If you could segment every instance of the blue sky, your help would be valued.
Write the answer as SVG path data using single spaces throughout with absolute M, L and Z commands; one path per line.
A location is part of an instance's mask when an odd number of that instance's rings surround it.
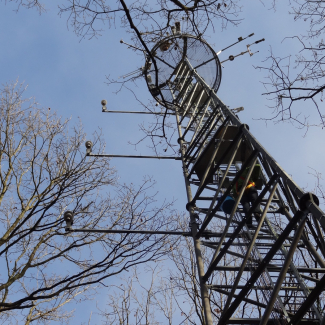
M 49 12 L 40 15 L 34 10 L 21 9 L 16 13 L 14 4 L 1 2 L 0 21 L 0 63 L 1 69 L 0 84 L 18 79 L 28 85 L 27 96 L 34 96 L 42 107 L 57 111 L 62 118 L 71 118 L 73 124 L 80 118 L 88 135 L 101 128 L 107 144 L 107 153 L 118 154 L 152 154 L 144 142 L 136 150 L 127 142 L 142 138 L 138 125 L 143 119 L 143 115 L 102 114 L 100 102 L 105 98 L 108 102 L 108 109 L 125 110 L 137 110 L 142 109 L 133 97 L 127 92 L 113 94 L 105 82 L 107 75 L 117 78 L 144 65 L 141 57 L 119 43 L 121 38 L 128 42 L 128 36 L 118 23 L 111 29 L 103 25 L 102 37 L 82 40 L 67 28 L 66 17 L 57 16 L 57 5 L 49 2 L 45 4 Z M 252 49 L 261 51 L 252 57 L 246 55 L 224 65 L 223 77 L 218 95 L 224 103 L 232 108 L 244 106 L 245 110 L 239 116 L 243 122 L 249 125 L 251 132 L 301 187 L 313 188 L 315 180 L 310 174 L 312 168 L 324 174 L 325 153 L 322 146 L 325 131 L 319 128 L 310 129 L 305 137 L 305 130 L 299 130 L 289 124 L 280 124 L 266 123 L 257 119 L 269 115 L 268 103 L 265 97 L 260 94 L 265 91 L 261 82 L 266 75 L 252 67 L 261 65 L 269 53 L 270 47 L 280 56 L 298 52 L 300 48 L 298 43 L 293 40 L 282 40 L 287 36 L 292 36 L 303 32 L 307 26 L 293 22 L 293 17 L 288 14 L 289 7 L 283 2 L 275 12 L 258 0 L 252 0 L 245 4 L 241 16 L 245 20 L 237 27 L 230 26 L 222 32 L 217 22 L 215 33 L 209 32 L 207 39 L 216 51 L 236 41 L 237 38 L 255 32 L 255 40 L 265 37 L 266 41 Z M 180 210 L 185 210 L 185 190 L 180 161 L 133 160 L 116 159 L 111 162 L 116 166 L 122 182 L 139 183 L 146 174 L 156 178 L 159 200 L 177 198 L 176 207 Z M 144 81 L 139 83 L 136 94 L 145 102 L 151 98 Z M 225 53 L 221 58 L 244 51 L 248 42 L 243 42 Z M 78 319 L 87 320 L 92 307 L 83 306 L 82 310 L 77 305 Z M 309 114 L 308 106 L 301 102 L 301 106 Z M 92 324 L 96 324 L 96 316 L 92 316 Z

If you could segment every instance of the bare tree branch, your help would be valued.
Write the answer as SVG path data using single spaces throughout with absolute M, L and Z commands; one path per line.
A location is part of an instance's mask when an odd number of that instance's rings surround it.
M 108 159 L 97 157 L 87 157 L 84 147 L 85 135 L 81 125 L 69 128 L 69 121 L 61 121 L 50 109 L 46 110 L 39 109 L 34 101 L 22 99 L 24 89 L 17 84 L 5 86 L 1 92 L 0 105 L 0 161 L 1 165 L 0 178 L 0 221 L 2 226 L 0 236 L 0 256 L 2 268 L 0 280 L 0 314 L 3 320 L 8 315 L 13 315 L 15 310 L 25 309 L 26 325 L 35 320 L 68 319 L 72 314 L 63 312 L 62 306 L 77 299 L 84 299 L 98 286 L 105 283 L 105 279 L 120 273 L 135 265 L 158 259 L 166 252 L 164 236 L 131 234 L 66 234 L 62 214 L 68 209 L 73 211 L 75 216 L 74 225 L 80 228 L 153 230 L 174 228 L 170 203 L 163 202 L 160 207 L 155 207 L 155 194 L 147 195 L 154 183 L 150 178 L 144 179 L 143 184 L 137 188 L 132 185 L 118 184 L 116 180 L 116 171 L 110 168 Z M 93 138 L 94 147 L 100 154 L 105 149 L 100 134 L 95 134 Z M 115 191 L 115 195 L 106 193 L 109 189 Z

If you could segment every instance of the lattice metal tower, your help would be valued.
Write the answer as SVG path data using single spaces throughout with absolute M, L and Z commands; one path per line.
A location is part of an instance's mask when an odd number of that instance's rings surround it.
M 324 310 L 325 264 L 325 214 L 319 209 L 317 196 L 308 193 L 304 193 L 253 136 L 247 127 L 216 95 L 221 79 L 221 66 L 217 54 L 205 41 L 190 35 L 175 33 L 156 44 L 147 59 L 144 71 L 149 90 L 154 98 L 176 117 L 182 164 L 188 200 L 187 209 L 190 214 L 190 222 L 196 256 L 201 289 L 201 295 L 206 324 L 325 324 Z M 240 202 L 255 164 L 260 164 L 263 169 L 257 184 L 258 198 L 246 215 Z M 231 214 L 220 212 L 220 207 L 240 178 L 244 179 Z M 253 219 L 253 225 L 248 227 L 247 222 L 259 204 L 263 208 L 259 219 Z M 213 251 L 213 257 L 207 264 L 202 249 L 202 245 Z M 214 307 L 213 292 L 219 292 L 218 310 Z

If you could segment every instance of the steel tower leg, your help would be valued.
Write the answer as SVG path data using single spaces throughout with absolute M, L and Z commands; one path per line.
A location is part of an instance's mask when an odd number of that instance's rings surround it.
M 202 301 L 206 325 L 213 325 L 213 321 L 211 311 L 209 296 L 208 290 L 206 284 L 203 280 L 204 272 L 204 266 L 202 257 L 200 244 L 200 240 L 196 238 L 198 227 L 196 215 L 194 212 L 193 206 L 189 209 L 190 217 L 191 229 L 195 251 L 196 260 L 199 278 Z M 191 188 L 190 184 L 188 180 L 188 172 L 185 161 L 184 156 L 185 152 L 184 141 L 180 140 L 180 149 L 182 161 L 183 172 L 185 181 L 188 203 L 192 202 L 192 195 Z M 178 111 L 176 109 L 176 122 L 178 126 L 178 134 L 180 139 L 182 139 L 182 133 Z

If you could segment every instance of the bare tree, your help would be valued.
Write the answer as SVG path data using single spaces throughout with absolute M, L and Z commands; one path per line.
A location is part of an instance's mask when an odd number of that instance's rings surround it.
M 0 245 L 1 272 L 0 283 L 0 315 L 1 323 L 12 323 L 16 314 L 19 325 L 23 316 L 26 324 L 36 321 L 41 324 L 56 319 L 67 320 L 72 316 L 72 312 L 64 312 L 61 307 L 72 301 L 91 299 L 91 291 L 105 284 L 105 278 L 118 274 L 132 266 L 156 259 L 166 253 L 165 238 L 161 236 L 134 234 L 67 234 L 64 229 L 63 213 L 68 209 L 73 211 L 75 216 L 74 225 L 79 228 L 151 230 L 166 229 L 174 226 L 170 211 L 170 204 L 164 203 L 159 207 L 154 207 L 155 195 L 145 194 L 153 185 L 152 179 L 145 179 L 142 185 L 137 187 L 116 183 L 116 171 L 111 168 L 107 159 L 95 157 L 86 157 L 84 145 L 85 135 L 81 125 L 69 127 L 69 121 L 61 121 L 50 109 L 40 110 L 32 99 L 23 99 L 24 88 L 16 83 L 5 86 L 1 91 L 0 108 L 0 160 L 1 164 L 0 179 L 0 220 L 1 224 Z M 103 151 L 104 145 L 99 134 L 95 134 L 92 140 L 95 148 L 99 153 Z
M 176 305 L 173 296 L 173 289 L 171 283 L 166 278 L 167 273 L 165 269 L 167 263 L 166 259 L 162 259 L 153 266 L 147 265 L 141 274 L 137 268 L 133 268 L 130 275 L 121 277 L 121 284 L 114 287 L 109 296 L 106 310 L 99 313 L 103 316 L 104 323 L 111 324 L 119 324 L 123 325 L 136 324 L 173 324 L 173 318 L 176 311 Z
M 315 182 L 314 191 L 316 193 L 320 200 L 320 202 L 323 206 L 325 203 L 325 189 L 323 184 L 324 180 L 323 176 L 321 173 L 314 169 L 311 169 L 310 175 L 314 176 L 316 180 Z
M 276 121 L 290 121 L 300 127 L 320 126 L 325 127 L 325 114 L 323 102 L 323 92 L 325 88 L 325 78 L 324 65 L 325 45 L 323 41 L 325 6 L 323 1 L 299 0 L 295 0 L 290 3 L 292 8 L 290 13 L 294 16 L 295 21 L 303 22 L 309 25 L 305 35 L 289 35 L 284 41 L 292 40 L 300 43 L 301 49 L 298 54 L 291 54 L 285 57 L 280 57 L 271 51 L 269 56 L 266 61 L 270 64 L 259 68 L 268 71 L 268 78 L 264 85 L 266 89 L 265 95 L 274 103 L 271 106 L 273 112 L 270 119 Z
M 226 27 L 228 23 L 238 24 L 240 20 L 237 16 L 241 9 L 238 4 L 239 0 L 205 0 L 201 1 L 195 0 L 187 1 L 179 0 L 157 1 L 153 2 L 143 1 L 129 1 L 119 0 L 115 2 L 104 0 L 92 0 L 88 1 L 82 0 L 65 0 L 59 6 L 59 13 L 62 15 L 67 15 L 68 22 L 78 36 L 83 37 L 95 37 L 99 36 L 104 27 L 108 27 L 115 26 L 115 24 L 121 22 L 123 27 L 134 35 L 135 42 L 140 42 L 144 46 L 143 50 L 147 50 L 144 42 L 152 41 L 155 42 L 161 38 L 166 32 L 170 32 L 170 26 L 176 21 L 183 20 L 185 24 L 184 28 L 196 35 L 203 35 L 206 30 L 210 25 L 214 28 L 217 21 L 221 23 L 222 28 Z M 19 7 L 34 8 L 40 13 L 46 12 L 46 5 L 38 0 L 8 0 L 8 2 L 15 2 Z M 141 30 L 137 28 L 141 25 Z

